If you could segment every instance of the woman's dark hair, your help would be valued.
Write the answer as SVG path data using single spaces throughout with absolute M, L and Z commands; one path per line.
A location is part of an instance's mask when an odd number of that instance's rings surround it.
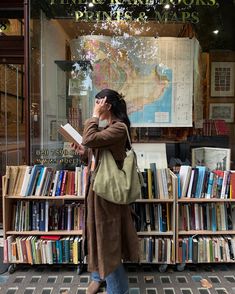
M 112 105 L 110 111 L 121 121 L 125 123 L 128 129 L 130 135 L 130 121 L 127 114 L 127 109 L 125 100 L 123 95 L 111 89 L 104 89 L 100 91 L 100 92 L 96 94 L 95 98 L 97 99 L 101 99 L 105 97 L 107 97 L 107 98 L 106 102 Z M 129 150 L 130 149 L 130 145 L 128 139 L 127 141 L 126 146 Z

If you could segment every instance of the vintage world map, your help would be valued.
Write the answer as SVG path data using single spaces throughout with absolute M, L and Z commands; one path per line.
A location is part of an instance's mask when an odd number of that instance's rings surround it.
M 92 64 L 93 68 L 90 76 L 91 80 L 91 85 L 89 85 L 89 99 L 93 100 L 96 93 L 104 88 L 111 88 L 123 94 L 127 103 L 128 113 L 133 127 L 134 126 L 192 126 L 192 120 L 193 72 L 194 48 L 195 40 L 186 38 L 167 38 L 137 37 L 125 36 L 119 37 L 97 36 L 92 35 L 77 38 L 72 44 L 73 58 L 79 60 L 90 60 Z

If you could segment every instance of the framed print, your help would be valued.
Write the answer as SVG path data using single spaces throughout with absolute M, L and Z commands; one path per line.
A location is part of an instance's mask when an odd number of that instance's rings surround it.
M 221 119 L 227 122 L 231 122 L 230 123 L 234 122 L 234 103 L 211 103 L 210 105 L 209 114 L 209 118 L 212 119 L 216 120 Z
M 166 148 L 166 144 L 164 143 L 133 143 L 132 145 L 137 157 L 137 161 L 139 169 L 143 172 L 145 168 L 150 166 L 150 163 L 155 162 L 157 166 L 157 168 L 166 168 L 168 167 L 167 162 Z
M 211 170 L 219 169 L 220 170 L 230 170 L 230 166 L 231 150 L 227 148 L 221 148 L 203 147 L 199 147 L 201 148 L 196 148 L 192 149 L 192 167 L 199 166 L 205 166 L 209 168 Z
M 234 95 L 234 72 L 235 62 L 212 62 L 211 65 L 211 96 L 214 97 L 224 97 L 222 96 L 229 97 L 233 97 Z

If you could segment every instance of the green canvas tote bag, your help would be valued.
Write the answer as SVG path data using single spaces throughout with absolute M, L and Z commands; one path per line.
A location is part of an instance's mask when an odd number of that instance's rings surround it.
M 118 204 L 129 204 L 133 202 L 137 199 L 141 198 L 141 187 L 143 183 L 142 175 L 138 167 L 136 155 L 131 145 L 131 141 L 127 127 L 125 125 L 129 142 L 130 142 L 131 150 L 127 151 L 127 155 L 124 161 L 123 168 L 119 169 L 110 151 L 108 150 L 102 150 L 100 161 L 94 173 L 93 189 L 97 195 L 111 202 Z

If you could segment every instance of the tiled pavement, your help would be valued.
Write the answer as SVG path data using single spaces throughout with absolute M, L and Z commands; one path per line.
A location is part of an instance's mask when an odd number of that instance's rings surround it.
M 165 273 L 160 273 L 157 266 L 141 265 L 142 266 L 126 265 L 129 280 L 130 294 L 210 294 L 235 294 L 235 265 L 215 264 L 210 266 L 206 265 L 186 267 L 184 271 L 180 272 L 173 267 L 168 267 Z M 66 290 L 71 294 L 85 294 L 90 278 L 89 273 L 85 272 L 78 276 L 76 267 L 57 266 L 46 267 L 44 266 L 35 266 L 31 267 L 25 266 L 23 267 L 18 267 L 16 271 L 12 274 L 6 273 L 0 276 L 0 294 L 58 294 Z M 199 280 L 206 279 L 212 284 L 212 288 L 208 289 L 202 287 Z

